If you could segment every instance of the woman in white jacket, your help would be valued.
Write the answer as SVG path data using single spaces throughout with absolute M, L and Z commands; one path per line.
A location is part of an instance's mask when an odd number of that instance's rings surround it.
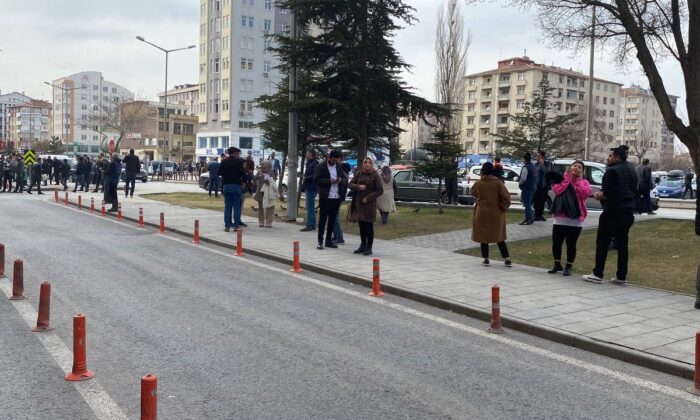
M 381 169 L 380 176 L 384 193 L 377 199 L 377 205 L 381 216 L 382 224 L 386 224 L 388 221 L 389 213 L 396 212 L 395 199 L 395 182 L 389 166 L 385 166 Z
M 254 179 L 256 183 L 256 192 L 254 197 L 258 204 L 258 218 L 260 227 L 264 227 L 271 228 L 274 217 L 275 204 L 278 198 L 278 188 L 272 176 L 272 166 L 271 161 L 267 160 L 262 162 Z

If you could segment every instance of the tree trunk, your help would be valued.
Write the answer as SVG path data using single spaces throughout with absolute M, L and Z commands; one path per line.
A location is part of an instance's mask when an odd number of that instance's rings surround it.
M 281 166 L 281 168 L 279 176 L 278 185 L 278 190 L 282 191 L 281 190 L 283 183 L 284 176 L 285 170 L 287 163 L 287 156 L 285 153 Z M 285 201 L 283 197 L 279 194 L 279 200 L 281 201 Z
M 299 209 L 301 204 L 302 184 L 304 178 L 305 166 L 305 156 L 303 156 L 301 160 L 301 163 L 300 168 L 298 172 L 297 191 L 297 213 Z
M 357 148 L 358 164 L 361 168 L 361 163 L 367 155 L 367 152 L 369 143 L 368 136 L 369 112 L 367 104 L 367 98 L 368 92 L 365 75 L 367 71 L 368 29 L 368 0 L 361 0 L 361 12 L 359 17 L 361 24 L 361 37 L 360 41 L 361 49 L 361 73 L 359 90 L 360 110 L 359 135 Z
M 442 193 L 441 195 L 442 189 L 442 178 L 439 178 L 438 187 L 438 214 L 443 214 L 442 201 Z

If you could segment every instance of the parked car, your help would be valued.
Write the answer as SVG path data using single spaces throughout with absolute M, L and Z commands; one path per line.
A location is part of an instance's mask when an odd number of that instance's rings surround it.
M 148 181 L 148 176 L 147 172 L 143 169 L 143 164 L 142 167 L 140 171 L 136 176 L 136 180 L 140 180 L 143 184 L 144 183 Z M 122 182 L 126 182 L 126 174 L 125 169 L 123 166 L 122 168 L 120 177 Z
M 656 187 L 656 192 L 660 198 L 682 198 L 683 193 L 684 189 L 684 178 L 680 177 L 673 177 L 669 176 L 661 180 Z
M 443 179 L 442 189 L 438 192 L 438 180 L 427 178 L 418 174 L 414 168 L 408 168 L 394 171 L 393 173 L 397 186 L 397 194 L 395 199 L 401 201 L 411 201 L 434 202 L 440 200 L 444 203 L 448 201 Z M 458 189 L 457 194 L 459 203 L 470 205 L 474 203 L 474 199 L 469 192 L 467 185 L 464 178 L 458 179 Z
M 210 190 L 209 189 L 209 172 L 203 172 L 199 178 L 198 186 L 206 191 Z M 282 186 L 278 192 L 278 194 L 283 200 L 287 199 L 288 188 L 287 177 L 286 171 L 283 180 Z
M 504 172 L 502 176 L 507 190 L 508 190 L 513 201 L 519 201 L 521 193 L 519 186 L 519 176 L 520 172 L 519 168 L 504 165 Z M 467 171 L 466 182 L 470 192 L 476 181 L 480 178 L 482 165 L 474 165 Z

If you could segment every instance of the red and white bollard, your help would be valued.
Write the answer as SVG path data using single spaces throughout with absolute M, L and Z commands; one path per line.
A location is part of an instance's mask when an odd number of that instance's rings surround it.
M 53 330 L 53 327 L 50 326 L 50 303 L 51 285 L 47 282 L 42 282 L 40 288 L 40 296 L 38 313 L 36 327 L 32 328 L 32 332 L 43 332 Z
M 106 216 L 106 212 L 105 203 L 103 199 L 101 207 L 101 216 L 104 217 Z
M 373 258 L 373 273 L 372 290 L 369 294 L 369 296 L 380 297 L 384 296 L 384 294 L 381 290 L 380 271 L 380 258 Z
M 157 375 L 149 374 L 141 377 L 141 420 L 157 420 Z
M 67 206 L 69 205 L 69 193 L 67 192 L 65 192 L 64 205 Z
M 700 331 L 696 332 L 695 353 L 695 364 L 694 381 L 693 385 L 688 390 L 689 392 L 694 394 L 700 396 Z
M 95 212 L 95 210 L 94 197 L 91 197 L 90 212 L 93 213 Z
M 237 230 L 237 232 L 236 251 L 235 255 L 238 256 L 242 256 L 244 255 L 243 248 L 243 233 L 242 229 Z
M 25 298 L 23 295 L 23 260 L 18 259 L 14 261 L 13 274 L 13 280 L 12 295 L 8 300 L 24 300 Z
M 303 271 L 300 266 L 300 245 L 299 241 L 294 241 L 293 246 L 293 266 L 291 270 L 290 271 L 297 273 L 299 273 Z
M 164 234 L 165 232 L 165 217 L 163 212 L 161 212 L 160 215 L 160 221 L 159 232 L 160 234 Z
M 123 220 L 122 209 L 122 204 L 120 203 L 118 203 L 118 210 L 117 217 L 119 221 Z
M 143 210 L 142 208 L 139 208 L 139 215 L 138 226 L 140 227 L 144 227 Z
M 57 188 L 55 191 L 54 189 L 54 197 L 55 203 L 59 203 L 59 196 Z
M 72 372 L 66 375 L 65 379 L 69 381 L 81 381 L 93 378 L 95 374 L 87 369 L 86 350 L 86 342 L 85 315 L 81 314 L 76 314 L 73 319 L 74 335 L 73 347 L 74 353 L 74 358 Z
M 195 220 L 194 223 L 194 231 L 192 243 L 197 245 L 200 244 L 199 225 L 199 220 Z
M 77 206 L 79 210 L 82 210 L 82 197 L 80 194 L 78 197 L 78 202 Z
M 492 333 L 499 334 L 505 333 L 501 326 L 500 309 L 500 289 L 498 285 L 494 285 L 492 288 L 492 315 L 491 324 L 487 331 Z
M 4 244 L 0 243 L 0 278 L 6 278 L 5 271 L 5 248 Z

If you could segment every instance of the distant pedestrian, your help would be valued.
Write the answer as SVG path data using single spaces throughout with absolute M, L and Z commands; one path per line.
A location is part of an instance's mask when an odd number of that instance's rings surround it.
M 86 170 L 84 162 L 84 158 L 82 156 L 78 156 L 78 159 L 76 167 L 74 188 L 73 192 L 77 192 L 77 191 L 80 186 L 80 191 L 83 191 L 84 185 L 84 178 L 86 174 Z
M 537 170 L 531 161 L 532 157 L 530 152 L 526 152 L 523 157 L 524 166 L 523 167 L 520 174 L 519 187 L 521 191 L 521 201 L 525 209 L 525 219 L 518 224 L 522 225 L 529 225 L 533 224 L 534 217 L 533 214 L 533 202 L 534 196 L 537 186 Z
M 15 168 L 16 162 L 11 156 L 7 156 L 4 160 L 4 163 L 2 167 L 2 192 L 12 192 L 12 183 L 14 175 Z
M 139 174 L 141 170 L 141 163 L 139 157 L 135 155 L 134 149 L 130 149 L 129 154 L 123 158 L 123 162 L 125 169 L 125 184 L 124 188 L 125 192 L 125 196 L 133 198 L 134 190 L 135 192 L 135 184 L 136 178 Z
M 690 168 L 687 168 L 684 175 L 684 189 L 682 197 L 682 199 L 685 199 L 686 193 L 690 193 L 690 199 L 694 199 L 694 193 L 692 187 L 692 181 L 694 177 L 694 175 Z
M 36 186 L 38 195 L 45 194 L 41 190 L 42 177 L 43 173 L 43 166 L 41 158 L 37 158 L 36 163 L 32 167 L 31 175 L 31 179 L 27 193 L 32 195 L 32 190 L 34 186 Z
M 596 247 L 595 266 L 592 273 L 583 277 L 586 281 L 594 283 L 601 283 L 603 278 L 605 265 L 611 241 L 614 237 L 618 256 L 616 277 L 611 278 L 611 282 L 620 285 L 627 285 L 628 263 L 628 239 L 629 231 L 634 222 L 635 200 L 638 185 L 638 181 L 634 166 L 627 161 L 628 146 L 622 145 L 611 150 L 607 160 L 607 167 L 602 182 L 602 191 L 594 193 L 594 198 L 602 203 L 603 211 L 600 217 L 596 240 Z
M 473 223 L 471 239 L 475 242 L 479 243 L 483 260 L 482 265 L 490 266 L 489 253 L 489 244 L 496 243 L 507 268 L 512 265 L 506 242 L 506 212 L 510 205 L 510 195 L 502 180 L 494 175 L 494 167 L 491 162 L 487 162 L 482 165 L 480 179 L 476 181 L 472 190 L 473 195 L 476 200 L 473 219 Z
M 333 150 L 325 161 L 317 165 L 314 172 L 314 181 L 318 190 L 319 196 L 319 208 L 318 244 L 317 249 L 321 250 L 325 247 L 330 248 L 337 248 L 337 245 L 332 243 L 332 232 L 340 204 L 340 187 L 348 184 L 347 177 L 342 168 L 337 164 L 340 154 L 337 150 Z M 326 235 L 324 244 L 324 231 Z
M 214 190 L 215 197 L 218 198 L 218 193 L 221 187 L 220 184 L 220 178 L 219 174 L 220 168 L 217 157 L 214 157 L 212 162 L 208 163 L 209 181 L 208 193 L 210 197 Z
M 109 204 L 111 204 L 111 208 L 107 211 L 112 212 L 118 212 L 118 196 L 117 192 L 118 188 L 118 183 L 120 179 L 122 167 L 122 163 L 121 156 L 115 152 L 112 156 L 112 160 L 110 164 L 107 176 L 109 183 Z
M 109 155 L 104 156 L 101 163 L 100 169 L 102 176 L 102 187 L 103 195 L 105 203 L 107 202 L 108 198 L 108 191 L 110 183 L 109 180 L 109 170 L 111 162 Z
M 225 231 L 229 232 L 231 227 L 237 230 L 244 226 L 241 220 L 241 216 L 243 189 L 245 174 L 244 162 L 240 157 L 240 149 L 231 146 L 228 150 L 228 158 L 224 160 L 220 165 L 219 174 L 221 177 L 223 185 L 223 191 L 225 203 L 224 219 L 225 225 Z
M 541 150 L 537 152 L 536 159 L 537 179 L 536 188 L 533 199 L 534 215 L 534 221 L 546 221 L 544 214 L 545 205 L 551 185 L 546 175 L 552 170 L 552 163 L 545 159 L 546 153 Z
M 383 193 L 377 200 L 377 206 L 380 212 L 382 225 L 387 224 L 390 213 L 396 213 L 395 197 L 397 186 L 392 174 L 389 166 L 384 166 L 381 171 L 381 180 Z
M 501 157 L 498 156 L 494 158 L 494 176 L 499 177 L 497 178 L 502 178 L 504 173 L 504 168 L 501 162 Z
M 42 165 L 42 173 L 43 183 L 46 187 L 51 180 L 53 165 L 53 164 L 51 156 L 48 156 L 47 158 L 43 160 Z
M 377 205 L 377 200 L 383 193 L 382 181 L 381 177 L 374 168 L 374 161 L 367 157 L 362 162 L 362 168 L 358 170 L 350 182 L 349 187 L 355 193 L 352 200 L 350 214 L 351 221 L 358 223 L 360 232 L 361 242 L 360 247 L 353 253 L 367 256 L 372 255 L 373 251 L 374 229 L 374 223 L 376 219 Z
M 94 193 L 98 193 L 103 183 L 103 176 L 102 165 L 104 157 L 104 154 L 101 153 L 96 160 L 93 168 L 94 172 L 94 180 L 95 186 Z
M 264 227 L 271 228 L 274 217 L 274 213 L 276 202 L 278 198 L 278 188 L 272 176 L 272 162 L 269 160 L 262 162 L 258 171 L 255 176 L 256 188 L 256 192 L 254 197 L 258 205 L 258 219 L 260 227 Z
M 552 186 L 555 196 L 553 204 L 553 212 L 552 249 L 554 264 L 552 269 L 547 272 L 553 274 L 563 270 L 563 276 L 570 276 L 577 251 L 577 240 L 582 230 L 583 224 L 587 216 L 586 199 L 591 195 L 591 188 L 588 181 L 583 177 L 585 168 L 582 161 L 576 160 L 565 173 L 562 181 Z M 565 266 L 561 265 L 562 245 L 566 240 L 567 252 L 567 258 Z
M 271 152 L 269 159 L 272 163 L 272 175 L 274 180 L 277 180 L 281 173 L 281 165 L 279 160 L 276 156 L 275 152 Z
M 61 185 L 63 185 L 63 191 L 67 191 L 68 189 L 68 180 L 70 176 L 71 168 L 71 166 L 68 160 L 69 159 L 63 159 L 63 163 L 61 167 L 60 174 L 61 172 Z
M 15 186 L 14 193 L 23 193 L 24 189 L 24 185 L 26 178 L 24 163 L 21 156 L 17 156 L 16 158 L 15 173 L 14 171 Z
M 306 153 L 306 163 L 303 177 L 302 190 L 305 195 L 306 215 L 306 226 L 300 230 L 303 231 L 312 231 L 316 229 L 315 199 L 317 194 L 317 188 L 314 179 L 315 170 L 319 162 L 316 160 L 316 153 L 313 149 L 309 149 Z
M 54 157 L 53 162 L 53 173 L 55 184 L 55 185 L 59 185 L 61 180 L 61 176 L 63 164 L 63 161 L 58 158 L 59 157 Z
M 347 196 L 348 185 L 346 182 L 345 184 L 341 183 L 339 187 L 340 202 L 341 204 L 339 207 L 335 222 L 331 239 L 331 242 L 336 245 L 343 245 L 345 244 L 340 215 L 342 205 L 345 201 Z M 338 159 L 338 164 L 349 179 L 349 174 L 351 169 L 349 164 L 343 161 L 343 157 L 342 152 Z
M 651 169 L 649 165 L 649 159 L 643 159 L 642 164 L 636 167 L 636 173 L 639 182 L 637 194 L 637 209 L 639 214 L 646 213 L 653 215 L 657 214 L 652 210 L 650 193 L 653 188 Z

